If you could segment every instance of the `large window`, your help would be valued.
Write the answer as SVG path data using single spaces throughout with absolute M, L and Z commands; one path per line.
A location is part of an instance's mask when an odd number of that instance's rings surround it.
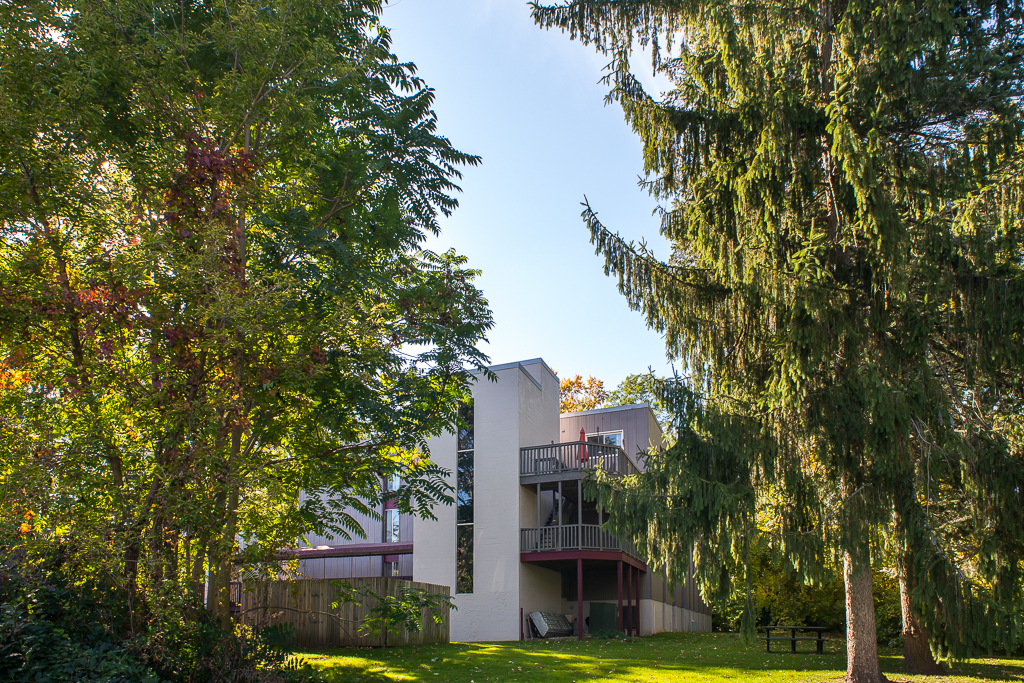
M 387 509 L 385 513 L 384 542 L 389 543 L 396 543 L 400 541 L 400 514 L 398 510 L 394 509 Z
M 384 477 L 384 482 L 385 500 L 383 540 L 387 543 L 396 543 L 400 541 L 400 528 L 401 516 L 395 505 L 395 500 L 388 496 L 399 490 L 401 486 L 401 478 L 395 474 L 389 474 Z
M 456 593 L 473 593 L 473 578 L 474 466 L 474 404 L 470 402 L 460 407 L 457 440 L 457 558 Z
M 623 447 L 623 431 L 615 431 L 613 432 L 603 432 L 586 435 L 587 441 L 589 442 Z

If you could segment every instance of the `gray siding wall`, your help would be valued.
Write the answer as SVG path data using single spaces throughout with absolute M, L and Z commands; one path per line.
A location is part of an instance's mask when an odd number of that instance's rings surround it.
M 618 431 L 623 431 L 623 449 L 636 462 L 638 452 L 650 448 L 651 444 L 661 445 L 663 439 L 661 430 L 648 404 L 637 405 L 600 409 L 589 411 L 562 414 L 560 420 L 560 443 L 578 441 L 581 427 L 588 434 Z M 642 462 L 637 462 L 642 469 Z
M 381 555 L 345 558 L 317 558 L 300 562 L 299 573 L 310 579 L 330 579 L 371 577 L 382 577 L 384 559 Z M 305 537 L 308 543 L 300 543 L 299 547 L 334 546 L 383 542 L 383 519 L 375 519 L 369 515 L 350 511 L 365 533 L 365 537 L 360 537 L 351 531 L 352 539 L 347 539 L 337 536 L 330 538 L 324 535 L 309 534 Z M 401 542 L 412 542 L 414 523 L 411 515 L 403 514 L 400 520 L 400 528 L 399 533 Z M 399 560 L 399 576 L 408 577 L 413 576 L 413 555 L 400 555 Z M 378 513 L 382 515 L 382 508 L 378 506 Z
M 650 448 L 664 446 L 665 440 L 661 427 L 647 403 L 563 414 L 560 419 L 560 439 L 561 443 L 577 441 L 581 427 L 588 434 L 621 430 L 623 434 L 623 448 L 642 470 L 644 466 L 643 459 L 637 457 L 639 452 Z M 642 599 L 652 599 L 703 614 L 711 614 L 711 608 L 702 601 L 693 576 L 692 562 L 686 581 L 672 590 L 663 574 L 655 574 L 649 571 L 642 573 L 640 591 Z M 617 575 L 615 570 L 594 569 L 584 580 L 584 600 L 614 600 L 617 594 Z M 568 583 L 572 583 L 572 592 L 563 594 L 566 599 L 575 599 L 575 577 L 565 576 L 563 590 L 568 591 Z

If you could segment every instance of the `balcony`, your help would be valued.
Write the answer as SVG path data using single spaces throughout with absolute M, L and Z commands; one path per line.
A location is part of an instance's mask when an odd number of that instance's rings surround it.
M 640 560 L 633 543 L 621 541 L 609 532 L 602 529 L 599 525 L 571 524 L 533 528 L 520 528 L 520 553 L 545 553 L 572 550 L 611 551 L 620 551 Z
M 553 481 L 579 479 L 584 471 L 602 469 L 611 475 L 629 475 L 639 473 L 636 465 L 619 446 L 577 441 L 565 443 L 520 448 L 520 475 L 522 485 L 546 481 Z

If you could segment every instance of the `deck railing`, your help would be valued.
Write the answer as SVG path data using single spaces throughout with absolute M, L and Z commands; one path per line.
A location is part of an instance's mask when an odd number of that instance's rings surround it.
M 576 525 L 551 526 L 535 528 L 521 528 L 520 547 L 522 553 L 570 550 L 621 550 L 634 557 L 638 557 L 635 548 L 631 542 L 624 542 L 597 525 Z
M 625 475 L 637 474 L 638 470 L 636 466 L 619 446 L 586 442 L 570 442 L 564 443 L 521 448 L 521 476 L 544 474 L 553 474 L 602 469 L 610 474 Z

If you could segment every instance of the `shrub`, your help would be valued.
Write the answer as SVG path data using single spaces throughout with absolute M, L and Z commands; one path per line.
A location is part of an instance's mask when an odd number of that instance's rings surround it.
M 773 559 L 766 547 L 756 546 L 751 552 L 752 594 L 758 626 L 777 625 L 801 625 L 826 627 L 835 632 L 845 632 L 845 595 L 842 579 L 838 572 L 828 580 L 812 585 L 803 582 L 796 571 L 787 569 L 783 562 Z M 898 578 L 889 570 L 873 571 L 873 592 L 875 604 L 878 643 L 895 648 L 902 648 L 902 618 Z M 741 578 L 733 581 L 733 596 L 724 605 L 716 606 L 712 620 L 713 630 L 739 630 L 739 621 L 745 599 L 745 589 Z
M 279 628 L 256 631 L 240 626 L 227 631 L 218 627 L 201 606 L 163 596 L 150 596 L 145 609 L 135 612 L 147 616 L 141 624 L 128 624 L 127 616 L 128 595 L 116 585 L 91 580 L 75 585 L 62 574 L 63 558 L 62 550 L 53 548 L 45 558 L 29 558 L 20 550 L 0 545 L 6 559 L 0 562 L 0 680 L 21 683 L 283 683 L 322 680 L 322 675 L 303 665 L 283 648 L 289 634 Z M 181 591 L 168 591 L 168 595 L 181 595 Z
M 33 567 L 19 551 L 6 553 L 7 558 L 0 566 L 0 679 L 16 682 L 46 683 L 50 681 L 72 683 L 95 681 L 107 683 L 157 683 L 160 679 L 153 671 L 141 663 L 118 635 L 118 619 L 106 606 L 116 603 L 117 596 L 110 590 L 91 582 L 76 588 L 71 587 L 57 575 L 47 576 L 46 567 Z

